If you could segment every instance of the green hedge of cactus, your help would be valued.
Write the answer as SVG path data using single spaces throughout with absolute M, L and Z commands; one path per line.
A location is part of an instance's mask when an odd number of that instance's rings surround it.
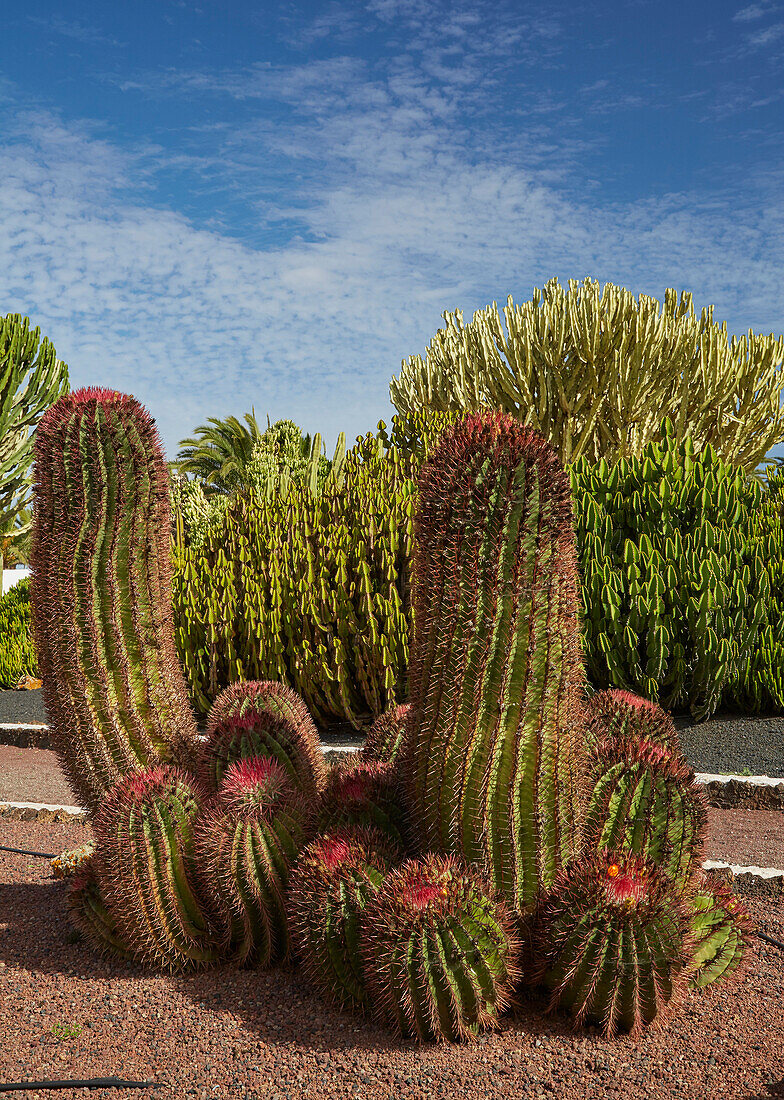
M 689 438 L 679 443 L 665 421 L 662 442 L 648 445 L 640 458 L 623 459 L 614 466 L 578 462 L 571 468 L 583 589 L 586 662 L 591 681 L 599 687 L 627 688 L 670 709 L 689 708 L 698 721 L 718 707 L 725 684 L 735 677 L 741 659 L 765 621 L 770 582 L 762 550 L 754 535 L 752 518 L 762 499 L 759 485 L 720 459 L 709 445 L 696 454 Z
M 16 583 L 0 600 L 0 688 L 14 688 L 23 675 L 38 676 L 38 666 L 32 638 L 30 606 L 30 578 L 24 578 Z

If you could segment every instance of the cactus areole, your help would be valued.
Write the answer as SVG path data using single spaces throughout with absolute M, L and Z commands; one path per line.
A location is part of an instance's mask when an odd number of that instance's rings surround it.
M 94 810 L 113 784 L 130 771 L 170 761 L 179 762 L 195 740 L 196 730 L 174 644 L 171 603 L 170 524 L 167 471 L 153 420 L 133 397 L 102 389 L 82 389 L 60 399 L 44 415 L 36 431 L 31 605 L 45 702 L 53 743 L 72 787 L 83 804 Z
M 584 678 L 580 651 L 575 550 L 569 481 L 551 447 L 540 436 L 506 415 L 487 414 L 467 417 L 444 435 L 421 473 L 414 560 L 415 629 L 410 670 L 411 705 L 405 762 L 410 806 L 423 849 L 453 854 L 485 865 L 495 886 L 519 912 L 527 912 L 574 851 L 579 820 L 578 793 L 581 765 L 576 733 Z

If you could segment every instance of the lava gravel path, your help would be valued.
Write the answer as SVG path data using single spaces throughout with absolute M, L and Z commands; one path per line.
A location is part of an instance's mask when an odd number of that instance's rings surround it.
M 100 959 L 76 939 L 64 915 L 63 883 L 52 879 L 47 861 L 0 852 L 0 1082 L 113 1076 L 158 1082 L 158 1090 L 74 1090 L 14 1093 L 21 1098 L 88 1095 L 123 1100 L 147 1096 L 280 1100 L 484 1098 L 692 1098 L 766 1098 L 784 1094 L 784 954 L 757 941 L 745 972 L 737 981 L 691 996 L 663 1030 L 648 1033 L 640 1040 L 605 1041 L 592 1033 L 571 1031 L 567 1017 L 543 1017 L 544 998 L 528 995 L 498 1034 L 486 1036 L 473 1046 L 419 1046 L 401 1042 L 373 1024 L 329 1010 L 313 995 L 296 970 L 241 971 L 228 967 L 185 977 L 156 975 L 139 967 Z M 90 830 L 81 825 L 0 820 L 1 842 L 47 852 L 83 844 Z M 752 913 L 769 934 L 784 939 L 784 898 L 749 899 Z M 58 1039 L 52 1032 L 59 1027 L 73 1036 Z

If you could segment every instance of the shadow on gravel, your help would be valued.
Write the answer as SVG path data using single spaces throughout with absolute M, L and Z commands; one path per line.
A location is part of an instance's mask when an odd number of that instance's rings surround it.
M 784 1097 L 784 1078 L 781 1081 L 769 1084 L 765 1086 L 765 1092 L 747 1096 L 742 1100 L 770 1100 L 771 1097 L 775 1098 Z

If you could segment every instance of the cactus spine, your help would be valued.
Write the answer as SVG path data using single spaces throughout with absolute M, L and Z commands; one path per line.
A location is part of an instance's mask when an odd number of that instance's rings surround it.
M 681 889 L 699 867 L 707 822 L 707 810 L 704 795 L 695 782 L 694 774 L 684 760 L 657 744 L 621 737 L 602 742 L 594 753 L 597 780 L 586 814 L 583 836 L 584 851 L 595 853 L 607 848 L 647 858 L 661 867 Z
M 99 953 L 130 959 L 135 958 L 135 953 L 127 944 L 119 932 L 116 921 L 108 911 L 101 896 L 93 860 L 91 856 L 70 876 L 66 896 L 66 904 L 69 917 L 72 923 L 85 937 Z
M 341 1008 L 367 1008 L 367 994 L 361 951 L 361 928 L 363 913 L 368 902 L 379 890 L 392 864 L 401 855 L 390 843 L 389 838 L 371 828 L 350 827 L 325 834 L 309 845 L 301 855 L 292 874 L 289 897 L 293 938 L 297 957 L 312 984 L 331 1002 Z
M 395 763 L 399 757 L 405 736 L 407 719 L 411 709 L 409 704 L 403 704 L 379 716 L 368 731 L 362 751 L 365 758 L 390 763 Z
M 202 795 L 190 778 L 178 769 L 166 766 L 137 772 L 119 781 L 102 803 L 93 823 L 96 838 L 98 886 L 121 936 L 137 954 L 170 970 L 207 965 L 218 961 L 214 931 L 197 890 L 197 872 L 193 846 L 193 826 L 201 810 Z
M 228 767 L 239 759 L 261 756 L 273 757 L 285 770 L 293 785 L 314 798 L 323 785 L 326 774 L 326 766 L 320 748 L 317 730 L 303 701 L 296 693 L 283 684 L 260 681 L 234 683 L 224 690 L 215 701 L 208 719 L 207 740 L 202 751 L 200 771 L 203 782 L 213 790 L 218 788 Z
M 691 927 L 693 946 L 687 966 L 690 984 L 693 988 L 702 988 L 735 972 L 742 963 L 749 945 L 752 925 L 748 912 L 724 883 L 709 881 L 705 875 L 698 886 L 691 907 Z
M 183 760 L 197 733 L 174 647 L 171 607 L 170 532 L 167 473 L 153 421 L 134 398 L 105 390 L 85 389 L 59 399 L 42 418 L 35 439 L 35 507 L 31 561 L 35 578 L 31 593 L 35 637 L 52 740 L 68 780 L 82 803 L 94 811 L 104 794 L 126 773 L 165 761 Z
M 643 739 L 659 744 L 673 751 L 677 751 L 679 747 L 677 732 L 672 717 L 657 704 L 625 690 L 607 689 L 595 693 L 585 705 L 585 723 L 587 740 L 591 746 L 612 737 L 621 737 Z
M 654 1021 L 685 984 L 684 956 L 688 951 L 689 921 L 682 898 L 655 865 L 635 856 L 605 852 L 597 857 L 576 861 L 560 874 L 552 892 L 542 903 L 537 915 L 536 936 L 542 961 L 540 976 L 553 992 L 550 1008 L 562 1006 L 569 1010 L 578 1025 L 590 1021 L 599 1024 L 607 1037 L 622 1029 L 635 1034 Z
M 257 963 L 265 967 L 289 955 L 290 944 L 285 897 L 290 868 L 306 841 L 309 817 L 302 795 L 294 789 L 284 769 L 272 758 L 256 757 L 238 761 L 228 769 L 219 793 L 197 826 L 195 844 L 200 874 L 205 893 L 221 913 L 227 932 L 220 950 L 241 965 Z
M 511 991 L 519 975 L 517 961 L 519 946 L 511 914 L 484 876 L 453 858 L 433 855 L 421 860 L 409 860 L 389 875 L 382 889 L 369 904 L 365 914 L 363 948 L 370 999 L 378 1014 L 406 1037 L 456 1041 L 473 1038 L 480 1030 L 496 1027 L 499 1015 L 508 1007 Z
M 393 764 L 361 759 L 356 761 L 341 762 L 330 771 L 320 804 L 318 825 L 323 832 L 352 825 L 375 827 L 403 850 L 407 848 L 404 812 L 401 804 L 398 774 Z
M 407 766 L 410 803 L 422 848 L 457 854 L 485 864 L 495 885 L 520 912 L 528 910 L 574 851 L 578 825 L 579 747 L 571 737 L 578 724 L 583 680 L 577 619 L 578 597 L 569 482 L 553 451 L 542 438 L 510 418 L 495 414 L 469 417 L 445 434 L 421 473 L 415 549 L 415 628 L 410 673 L 412 715 Z

